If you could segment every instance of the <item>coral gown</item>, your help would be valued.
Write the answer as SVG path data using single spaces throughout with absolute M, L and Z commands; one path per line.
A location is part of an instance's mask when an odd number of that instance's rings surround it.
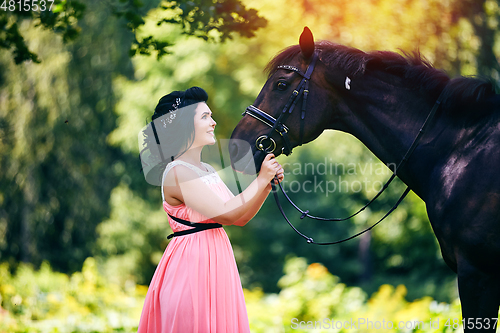
M 168 245 L 156 269 L 147 293 L 138 328 L 138 333 L 243 333 L 250 332 L 243 292 L 232 248 L 224 228 L 215 228 L 173 238 Z M 195 171 L 217 196 L 226 201 L 234 196 L 209 164 L 203 163 L 208 172 L 182 161 L 177 160 L 168 164 L 162 178 L 176 165 L 183 165 Z M 189 221 L 197 222 L 202 221 L 215 223 L 184 204 L 171 206 L 164 199 L 162 186 L 163 208 L 168 214 Z M 169 219 L 169 224 L 174 232 L 191 228 Z

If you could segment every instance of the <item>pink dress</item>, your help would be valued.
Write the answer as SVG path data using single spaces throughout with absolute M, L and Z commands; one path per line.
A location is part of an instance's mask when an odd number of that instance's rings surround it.
M 250 332 L 247 313 L 240 279 L 230 242 L 223 228 L 215 228 L 173 238 L 168 245 L 156 269 L 147 293 L 139 324 L 138 333 L 243 333 Z M 177 160 L 168 164 L 163 177 L 176 165 L 183 165 L 195 171 L 206 184 L 225 202 L 234 196 L 210 165 L 203 163 L 209 172 L 204 171 L 191 164 Z M 184 204 L 172 207 L 163 199 L 163 207 L 166 212 L 173 216 L 189 221 L 198 222 L 208 219 Z M 176 222 L 169 218 L 169 224 L 174 232 L 189 229 L 189 227 Z M 210 220 L 205 222 L 215 222 Z

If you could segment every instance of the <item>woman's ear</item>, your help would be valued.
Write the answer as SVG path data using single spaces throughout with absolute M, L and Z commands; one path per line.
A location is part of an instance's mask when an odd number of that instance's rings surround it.
M 299 43 L 303 56 L 306 60 L 310 58 L 314 52 L 315 47 L 313 35 L 310 29 L 306 26 L 303 31 L 299 39 Z

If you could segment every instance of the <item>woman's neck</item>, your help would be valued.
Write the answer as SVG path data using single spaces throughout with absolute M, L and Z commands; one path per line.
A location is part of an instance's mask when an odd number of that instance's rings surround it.
M 195 148 L 192 148 L 187 151 L 178 157 L 177 160 L 180 160 L 189 163 L 198 167 L 202 169 L 203 170 L 204 168 L 201 163 L 201 151 L 203 147 L 199 147 Z

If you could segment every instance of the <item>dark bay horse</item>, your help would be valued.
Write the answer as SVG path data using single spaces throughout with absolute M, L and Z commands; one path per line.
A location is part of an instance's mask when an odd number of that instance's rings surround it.
M 495 94 L 494 82 L 484 79 L 459 77 L 451 79 L 443 72 L 434 68 L 417 53 L 403 56 L 392 52 L 365 52 L 352 48 L 324 41 L 315 43 L 311 32 L 306 27 L 299 40 L 299 44 L 285 49 L 268 64 L 269 77 L 254 103 L 233 131 L 231 139 L 236 139 L 229 147 L 233 168 L 239 172 L 256 167 L 258 172 L 266 151 L 274 150 L 274 154 L 290 153 L 292 148 L 314 140 L 327 128 L 351 133 L 362 142 L 384 163 L 394 165 L 401 161 L 439 98 L 440 102 L 417 146 L 397 174 L 426 204 L 429 219 L 440 246 L 445 263 L 457 273 L 465 332 L 493 331 L 499 314 L 500 298 L 500 95 Z M 279 118 L 283 111 L 287 114 L 285 123 L 270 130 L 272 119 Z M 243 149 L 238 140 L 248 141 L 252 148 L 251 154 Z M 290 106 L 293 95 L 298 95 Z M 299 86 L 301 91 L 293 92 Z

